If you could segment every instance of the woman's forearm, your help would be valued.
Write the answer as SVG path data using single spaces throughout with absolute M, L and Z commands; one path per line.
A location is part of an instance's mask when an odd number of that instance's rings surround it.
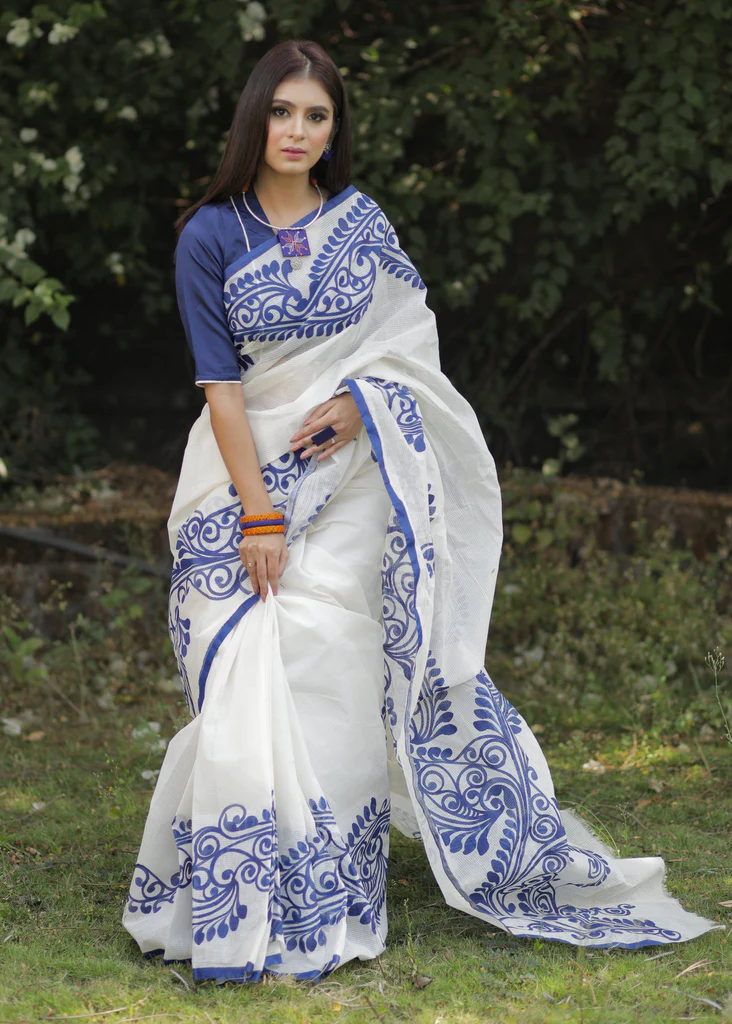
M 261 474 L 258 457 L 247 415 L 241 386 L 229 383 L 205 384 L 206 399 L 209 405 L 212 429 L 224 462 L 246 513 L 257 513 L 273 511 L 273 507 Z

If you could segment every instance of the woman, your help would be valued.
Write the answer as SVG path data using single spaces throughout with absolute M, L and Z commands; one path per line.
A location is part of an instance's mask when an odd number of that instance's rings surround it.
M 482 665 L 502 539 L 500 495 L 495 468 L 473 411 L 440 371 L 437 336 L 422 282 L 378 204 L 349 184 L 350 132 L 347 98 L 339 71 L 321 48 L 312 42 L 290 41 L 272 48 L 255 67 L 238 104 L 224 157 L 207 195 L 186 214 L 175 261 L 180 310 L 207 404 L 191 432 L 169 523 L 174 563 L 170 602 L 170 630 L 192 719 L 171 741 L 155 789 L 123 921 L 145 953 L 192 960 L 194 977 L 246 981 L 268 972 L 317 979 L 351 958 L 375 958 L 385 947 L 389 824 L 422 841 L 447 903 L 511 933 L 598 947 L 658 944 L 692 938 L 714 925 L 685 911 L 665 892 L 660 858 L 615 859 L 576 816 L 558 809 L 545 759 L 526 723 L 494 687 Z

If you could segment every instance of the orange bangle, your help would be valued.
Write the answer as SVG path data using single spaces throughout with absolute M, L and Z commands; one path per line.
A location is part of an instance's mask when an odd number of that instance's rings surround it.
M 246 522 L 265 519 L 284 519 L 284 513 L 280 512 L 270 512 L 272 513 L 250 514 L 242 514 L 240 517 L 240 522 Z
M 285 533 L 285 529 L 284 525 L 274 525 L 270 526 L 263 526 L 248 528 L 244 528 L 243 533 L 244 536 L 275 533 Z

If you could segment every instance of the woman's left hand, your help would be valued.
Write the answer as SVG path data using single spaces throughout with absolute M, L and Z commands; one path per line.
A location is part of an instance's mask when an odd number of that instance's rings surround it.
M 317 406 L 305 421 L 303 427 L 292 436 L 290 451 L 305 447 L 300 456 L 301 460 L 319 451 L 318 461 L 332 454 L 357 436 L 363 424 L 355 401 L 350 393 L 343 393 Z M 335 436 L 318 445 L 312 442 L 312 435 L 328 426 L 335 430 Z

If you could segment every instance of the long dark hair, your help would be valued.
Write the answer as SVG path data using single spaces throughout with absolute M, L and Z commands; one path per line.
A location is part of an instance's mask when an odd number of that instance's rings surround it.
M 351 169 L 351 137 L 349 105 L 343 79 L 336 65 L 323 48 L 312 40 L 294 39 L 274 45 L 256 64 L 238 100 L 225 149 L 218 168 L 205 195 L 185 210 L 175 223 L 178 234 L 198 209 L 207 203 L 227 200 L 253 181 L 264 155 L 272 100 L 277 85 L 287 77 L 306 77 L 318 80 L 333 101 L 338 129 L 332 144 L 332 158 L 327 162 L 320 159 L 310 172 L 333 195 L 349 185 Z

